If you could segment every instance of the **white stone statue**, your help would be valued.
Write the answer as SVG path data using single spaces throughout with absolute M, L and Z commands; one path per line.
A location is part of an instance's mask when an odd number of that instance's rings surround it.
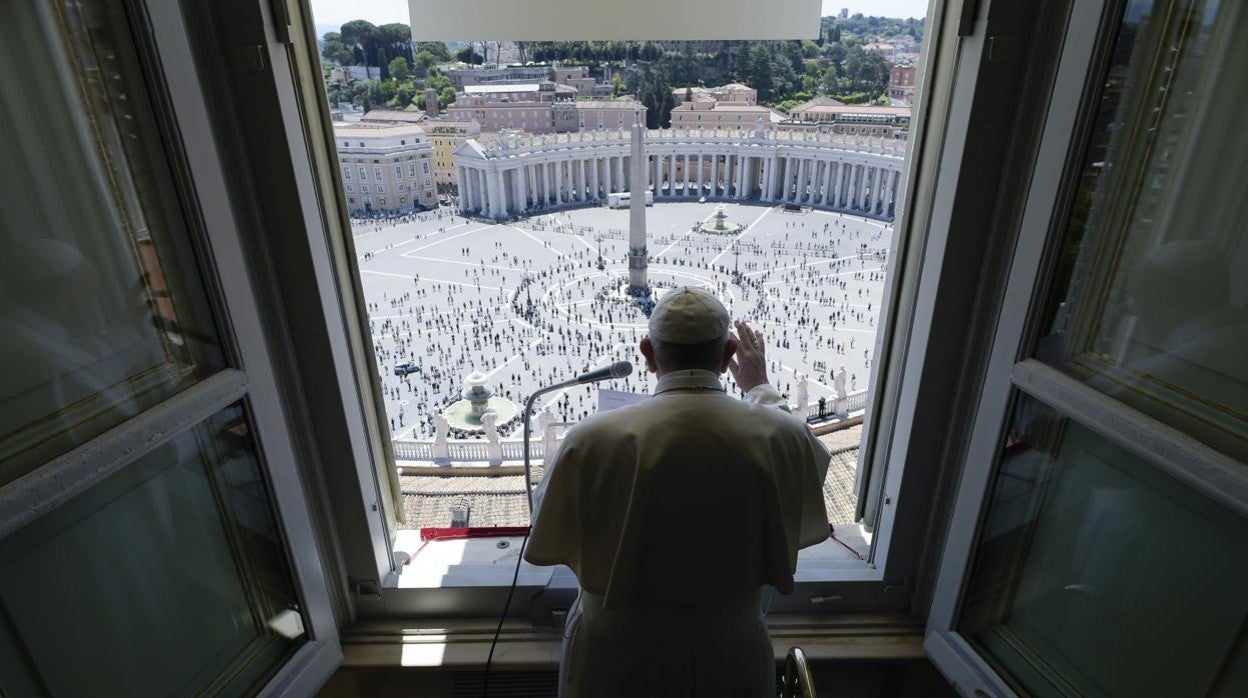
M 548 463 L 557 447 L 557 435 L 554 426 L 556 418 L 552 411 L 548 408 L 544 409 L 539 417 L 539 424 L 542 432 L 543 454 L 543 460 Z
M 432 458 L 435 463 L 445 463 L 450 461 L 448 441 L 449 424 L 446 418 L 443 414 L 439 413 L 434 416 L 435 437 L 434 438 Z
M 809 397 L 809 381 L 807 377 L 803 372 L 797 375 L 797 385 L 795 391 L 794 415 L 804 418 L 808 415 Z
M 501 443 L 496 424 L 497 414 L 491 411 L 483 414 L 481 419 L 487 443 L 487 457 L 490 465 L 500 465 L 502 462 L 502 450 Z

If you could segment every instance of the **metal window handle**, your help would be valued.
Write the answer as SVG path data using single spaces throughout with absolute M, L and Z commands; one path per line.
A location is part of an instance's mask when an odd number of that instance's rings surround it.
M 804 652 L 800 647 L 795 646 L 790 648 L 787 654 L 782 684 L 782 698 L 795 698 L 800 684 L 801 690 L 801 695 L 807 698 L 817 698 L 813 680 L 808 661 Z

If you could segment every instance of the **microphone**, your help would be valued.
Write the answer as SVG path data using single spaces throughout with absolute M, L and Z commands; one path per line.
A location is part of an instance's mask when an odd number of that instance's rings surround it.
M 575 379 L 575 384 L 584 384 L 602 381 L 603 380 L 623 378 L 631 375 L 633 368 L 632 364 L 627 361 L 618 361 L 609 366 L 582 374 Z

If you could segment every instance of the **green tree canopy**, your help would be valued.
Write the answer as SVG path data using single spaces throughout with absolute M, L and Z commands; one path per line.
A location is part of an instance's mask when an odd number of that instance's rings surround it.
M 398 56 L 390 61 L 388 67 L 390 76 L 395 79 L 403 82 L 409 78 L 410 74 L 407 60 L 403 56 Z
M 376 32 L 376 26 L 364 20 L 353 20 L 341 25 L 340 39 L 345 48 L 352 51 L 357 60 L 365 66 L 374 65 L 369 62 L 376 52 L 378 42 Z
M 456 53 L 457 60 L 469 64 L 478 65 L 484 63 L 484 57 L 480 54 L 476 52 L 472 46 L 467 46 Z

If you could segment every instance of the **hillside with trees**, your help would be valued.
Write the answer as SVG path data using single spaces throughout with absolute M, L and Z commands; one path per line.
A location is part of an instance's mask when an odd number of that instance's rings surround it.
M 675 87 L 742 82 L 759 90 L 759 102 L 785 111 L 820 94 L 847 103 L 886 103 L 889 70 L 883 53 L 864 47 L 885 42 L 915 44 L 922 42 L 923 20 L 869 17 L 858 14 L 847 18 L 823 17 L 818 40 L 704 42 L 717 47 L 713 52 L 665 50 L 659 42 L 615 41 L 523 42 L 516 45 L 526 60 L 540 63 L 556 61 L 589 66 L 592 74 L 600 77 L 610 71 L 615 94 L 635 94 L 647 107 L 650 127 L 668 126 L 674 102 L 671 91 Z M 438 90 L 441 108 L 455 99 L 450 81 L 438 73 L 436 66 L 453 60 L 478 66 L 499 52 L 496 42 L 471 42 L 454 53 L 442 42 L 425 42 L 413 46 L 407 24 L 376 25 L 357 19 L 322 37 L 322 54 L 327 64 L 379 68 L 381 80 L 347 82 L 327 85 L 331 102 L 352 102 L 364 107 L 405 108 L 429 86 Z

